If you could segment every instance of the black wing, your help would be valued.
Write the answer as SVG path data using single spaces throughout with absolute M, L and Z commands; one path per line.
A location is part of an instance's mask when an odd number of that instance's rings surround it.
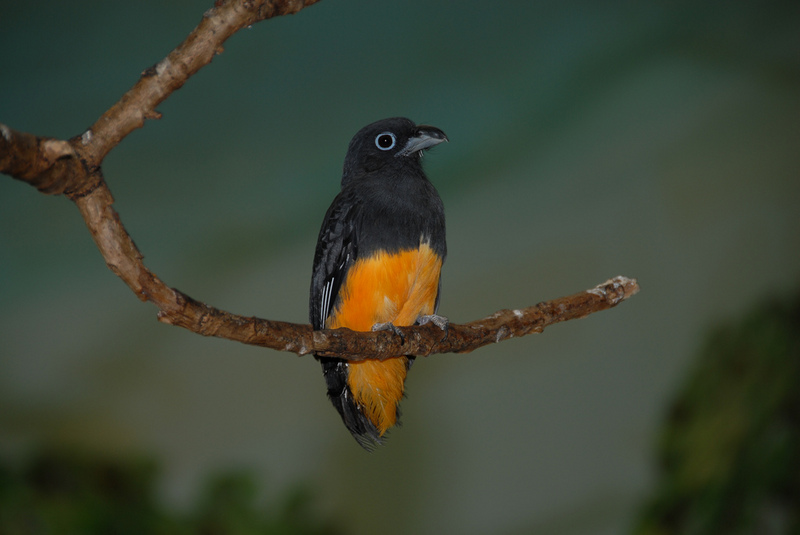
M 358 211 L 358 202 L 352 195 L 342 192 L 336 197 L 326 213 L 319 235 L 314 258 L 310 295 L 309 318 L 314 330 L 324 329 L 326 321 L 334 309 L 342 283 L 350 267 L 357 257 L 356 219 Z
M 358 201 L 348 193 L 342 192 L 334 200 L 327 212 L 320 232 L 315 253 L 311 285 L 309 314 L 312 327 L 317 330 L 325 328 L 326 321 L 337 305 L 340 289 L 348 271 L 357 258 L 357 235 L 359 207 Z M 340 415 L 345 425 L 362 447 L 368 450 L 381 443 L 380 436 L 376 428 L 360 411 L 352 399 L 352 394 L 347 384 L 348 370 L 347 360 L 329 357 L 317 357 L 321 363 L 327 387 L 327 395 Z

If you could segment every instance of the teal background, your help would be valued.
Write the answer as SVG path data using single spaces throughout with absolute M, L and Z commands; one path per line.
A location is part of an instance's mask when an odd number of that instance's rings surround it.
M 420 358 L 409 376 L 402 426 L 383 449 L 368 455 L 354 443 L 326 399 L 323 379 L 315 360 L 203 337 L 156 322 L 154 306 L 142 303 L 106 268 L 74 206 L 64 198 L 43 196 L 23 183 L 0 177 L 0 454 L 15 459 L 42 442 L 122 455 L 154 454 L 164 466 L 160 494 L 178 509 L 189 502 L 208 473 L 236 466 L 254 471 L 269 501 L 300 482 L 312 487 L 319 510 L 353 533 L 617 534 L 627 530 L 654 482 L 653 454 L 659 423 L 707 327 L 736 315 L 762 297 L 797 289 L 800 259 L 800 6 L 797 2 L 541 3 L 323 1 L 293 16 L 270 20 L 236 34 L 214 61 L 159 107 L 164 117 L 133 133 L 107 157 L 103 169 L 121 217 L 155 274 L 195 298 L 236 313 L 305 323 L 311 264 L 319 222 L 336 191 L 347 142 L 361 125 L 398 114 L 442 128 L 452 141 L 426 154 L 427 171 L 447 206 L 449 248 L 440 312 L 457 323 L 589 288 L 616 274 L 639 278 L 643 292 L 618 308 L 468 354 Z M 77 136 L 189 33 L 212 2 L 182 0 L 170 2 L 1 2 L 0 12 L 0 121 L 18 130 L 56 137 Z

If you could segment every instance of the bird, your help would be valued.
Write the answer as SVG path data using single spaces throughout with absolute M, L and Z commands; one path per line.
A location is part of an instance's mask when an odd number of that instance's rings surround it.
M 315 250 L 310 291 L 309 318 L 314 330 L 345 327 L 355 331 L 391 330 L 402 336 L 397 327 L 431 322 L 447 331 L 447 318 L 436 314 L 440 298 L 442 266 L 447 253 L 444 207 L 438 192 L 422 170 L 422 155 L 429 148 L 449 140 L 443 131 L 436 127 L 416 124 L 408 118 L 394 117 L 373 122 L 359 130 L 350 141 L 343 166 L 340 190 L 325 214 Z M 404 396 L 406 375 L 415 357 L 403 356 L 382 360 L 370 359 L 354 362 L 339 358 L 314 355 L 321 364 L 329 398 L 346 427 L 361 446 L 369 452 L 384 442 L 388 430 L 399 423 L 399 403 Z

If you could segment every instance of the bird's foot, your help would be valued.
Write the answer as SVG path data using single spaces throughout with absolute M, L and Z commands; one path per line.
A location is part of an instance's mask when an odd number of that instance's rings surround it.
M 383 323 L 376 323 L 372 326 L 371 330 L 374 332 L 381 331 L 390 331 L 392 332 L 401 338 L 402 343 L 405 343 L 405 337 L 398 327 L 391 322 L 387 322 Z
M 448 330 L 449 321 L 448 318 L 440 315 L 433 314 L 431 315 L 423 315 L 418 317 L 416 321 L 416 325 L 424 325 L 428 323 L 432 323 L 441 329 L 445 334 L 442 340 L 443 341 L 447 339 L 449 331 Z
M 433 315 L 423 315 L 418 317 L 416 321 L 416 325 L 424 325 L 428 323 L 432 323 L 438 327 L 442 330 L 447 330 L 449 322 L 448 318 L 440 315 L 431 314 Z

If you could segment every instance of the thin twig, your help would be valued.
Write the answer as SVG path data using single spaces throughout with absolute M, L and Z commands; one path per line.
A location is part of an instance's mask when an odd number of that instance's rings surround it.
M 143 72 L 138 82 L 114 105 L 97 120 L 88 131 L 82 135 L 81 154 L 90 166 L 99 164 L 113 147 L 134 130 L 143 126 L 146 119 L 156 119 L 161 117 L 155 108 L 181 86 L 199 70 L 210 63 L 215 55 L 222 53 L 224 42 L 236 32 L 266 19 L 281 15 L 293 14 L 319 0 L 218 0 L 215 6 L 204 13 L 202 20 L 183 42 L 161 61 Z

